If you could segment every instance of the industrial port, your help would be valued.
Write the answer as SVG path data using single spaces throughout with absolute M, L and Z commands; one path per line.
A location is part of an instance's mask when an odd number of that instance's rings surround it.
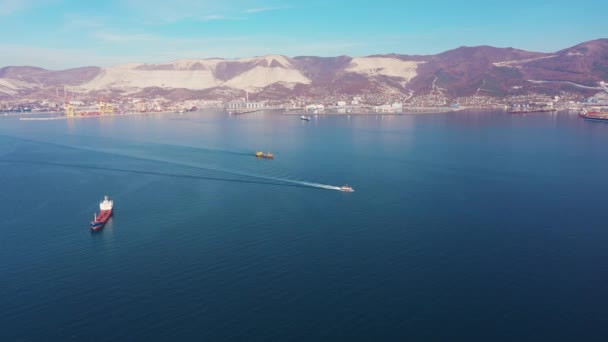
M 280 100 L 250 99 L 249 93 L 244 93 L 242 97 L 218 98 L 195 98 L 172 100 L 163 98 L 121 97 L 114 98 L 109 95 L 74 94 L 64 90 L 62 98 L 58 90 L 55 97 L 48 99 L 32 99 L 14 98 L 0 101 L 0 115 L 20 115 L 25 120 L 54 120 L 72 118 L 83 118 L 118 115 L 136 115 L 156 113 L 180 113 L 196 111 L 205 108 L 223 109 L 230 114 L 244 114 L 264 110 L 275 110 L 285 114 L 303 115 L 308 114 L 388 114 L 445 112 L 478 108 L 504 110 L 509 113 L 520 114 L 535 112 L 551 112 L 561 110 L 573 110 L 578 111 L 584 108 L 593 111 L 608 112 L 608 88 L 605 83 L 600 82 L 604 90 L 590 97 L 583 97 L 579 94 L 562 91 L 558 96 L 534 93 L 514 94 L 501 98 L 480 95 L 452 98 L 447 97 L 440 93 L 435 93 L 413 96 L 404 96 L 400 94 L 373 94 L 350 95 L 334 94 L 316 97 L 295 96 Z M 44 118 L 29 115 L 38 113 L 51 113 L 56 115 Z

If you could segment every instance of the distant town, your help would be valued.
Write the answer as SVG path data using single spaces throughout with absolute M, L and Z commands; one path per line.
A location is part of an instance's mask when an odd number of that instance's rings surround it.
M 438 94 L 430 94 L 406 97 L 399 94 L 363 94 L 358 96 L 340 95 L 330 95 L 323 97 L 294 97 L 283 100 L 252 100 L 247 93 L 241 98 L 235 98 L 227 100 L 209 99 L 169 100 L 161 97 L 156 98 L 123 97 L 115 99 L 107 97 L 95 97 L 82 94 L 46 99 L 29 99 L 19 98 L 0 100 L 0 114 L 23 113 L 59 112 L 69 116 L 103 114 L 145 113 L 162 112 L 187 112 L 207 108 L 219 108 L 231 113 L 244 113 L 263 110 L 277 110 L 287 114 L 313 113 L 318 114 L 370 114 L 374 113 L 387 114 L 452 111 L 477 108 L 505 110 L 511 112 L 533 112 L 565 110 L 578 110 L 589 107 L 597 107 L 603 111 L 608 111 L 608 90 L 586 98 L 576 93 L 562 92 L 556 96 L 535 93 L 514 95 L 501 98 L 481 95 L 451 98 Z

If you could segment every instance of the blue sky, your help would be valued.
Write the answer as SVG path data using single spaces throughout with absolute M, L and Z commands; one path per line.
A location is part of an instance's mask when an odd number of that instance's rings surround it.
M 145 0 L 83 1 L 61 0 L 0 0 L 0 65 L 34 65 L 54 69 L 91 65 L 103 66 L 131 62 L 159 63 L 181 58 L 207 58 L 212 57 L 235 58 L 269 54 L 334 56 L 339 55 L 360 56 L 381 53 L 432 54 L 462 46 L 489 45 L 550 52 L 588 40 L 608 37 L 608 1 L 490 1 L 449 1 L 443 0 L 410 2 L 401 0 L 350 1 L 312 0 L 305 1 L 283 0 L 175 0 L 165 1 Z

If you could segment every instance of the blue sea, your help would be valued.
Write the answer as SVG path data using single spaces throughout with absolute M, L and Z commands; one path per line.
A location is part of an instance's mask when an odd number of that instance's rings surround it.
M 586 121 L 569 112 L 516 115 L 490 111 L 411 115 L 319 115 L 304 123 L 297 116 L 266 112 L 233 116 L 217 111 L 46 121 L 21 121 L 11 115 L 0 119 L 0 341 L 608 341 L 608 123 Z M 115 201 L 115 214 L 103 230 L 92 234 L 88 225 L 105 194 Z M 255 158 L 255 151 L 274 152 L 275 160 Z M 348 194 L 334 188 L 349 183 L 356 191 Z

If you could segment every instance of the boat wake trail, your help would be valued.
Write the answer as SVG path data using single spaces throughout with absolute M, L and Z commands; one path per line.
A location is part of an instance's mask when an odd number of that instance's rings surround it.
M 238 176 L 257 179 L 260 180 L 260 184 L 268 183 L 269 184 L 275 184 L 279 183 L 285 185 L 289 185 L 297 187 L 303 187 L 330 190 L 340 190 L 340 188 L 335 186 L 317 183 L 313 183 L 285 178 L 256 174 L 257 173 L 246 172 L 215 166 L 205 165 L 204 167 L 196 164 L 197 163 L 181 162 L 151 157 L 142 157 L 114 151 L 108 152 L 102 150 L 99 152 L 108 153 L 113 153 L 122 156 L 140 160 L 151 161 L 170 165 L 186 167 L 206 171 L 213 171 Z
M 0 160 L 0 163 L 14 163 L 36 165 L 40 165 L 71 168 L 106 171 L 119 172 L 135 174 L 143 174 L 176 178 L 204 180 L 230 182 L 267 185 L 304 188 L 311 188 L 311 186 L 300 184 L 294 184 L 253 180 L 228 178 L 205 176 L 172 173 L 151 171 L 126 169 L 77 164 L 35 161 L 19 160 Z
M 299 181 L 292 181 L 297 183 L 308 187 L 312 187 L 322 189 L 332 190 L 341 191 L 341 188 L 337 186 L 328 185 L 324 184 L 307 182 Z
M 278 182 L 282 184 L 287 184 L 298 187 L 305 187 L 310 188 L 340 191 L 340 187 L 324 184 L 295 180 L 286 178 L 263 175 L 250 172 L 245 172 L 216 166 L 206 165 L 202 166 L 199 164 L 187 162 L 182 162 L 152 157 L 145 157 L 128 153 L 111 150 L 111 151 L 100 149 L 102 150 L 90 149 L 97 152 L 113 154 L 135 159 L 140 160 L 162 163 L 175 166 L 188 167 L 194 169 L 219 172 L 232 175 L 263 180 L 262 183 L 270 181 L 274 184 Z
M 157 172 L 95 166 L 73 163 L 75 164 L 66 163 L 11 160 L 0 160 L 0 162 L 11 162 L 36 164 L 36 163 L 48 165 L 104 170 L 111 171 L 136 173 L 166 176 L 200 179 L 240 182 L 245 182 L 261 184 L 290 186 L 294 187 L 319 189 L 340 191 L 340 187 L 325 184 L 303 181 L 280 177 L 276 177 L 231 169 L 229 169 L 214 165 L 202 165 L 198 163 L 179 161 L 142 155 L 111 148 L 108 149 L 69 145 L 51 142 L 42 142 L 28 139 L 16 138 L 26 142 L 50 145 L 76 150 L 80 150 L 119 156 L 141 161 L 160 163 L 173 166 L 182 167 L 209 172 L 219 172 L 224 174 L 249 178 L 254 180 L 248 181 L 231 178 L 190 175 Z M 251 156 L 249 153 L 244 153 L 233 151 L 220 151 L 220 153 L 226 153 L 241 154 Z
M 233 150 L 210 147 L 179 144 L 163 143 L 156 143 L 143 140 L 119 138 L 120 139 L 115 138 L 109 139 L 102 137 L 90 135 L 86 135 L 72 134 L 71 137 L 83 138 L 88 141 L 98 141 L 102 139 L 107 142 L 118 143 L 120 144 L 116 147 L 123 150 L 125 147 L 146 148 L 151 147 L 169 149 L 175 151 L 179 150 L 199 153 L 222 154 L 242 156 L 251 156 L 252 152 L 248 152 L 240 150 Z

